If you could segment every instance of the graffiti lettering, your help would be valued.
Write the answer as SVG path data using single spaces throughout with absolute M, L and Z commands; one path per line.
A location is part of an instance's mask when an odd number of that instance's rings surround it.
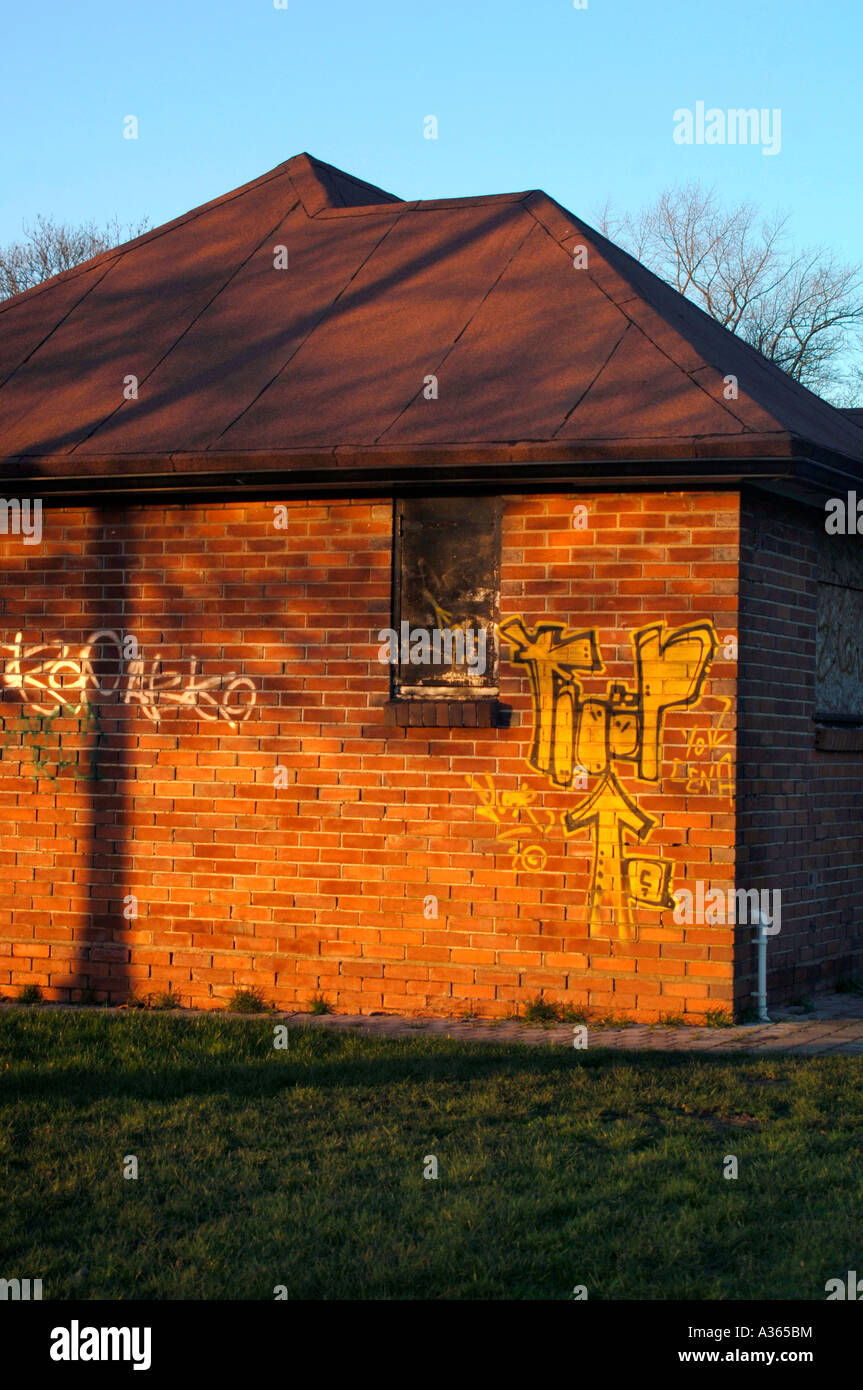
M 696 623 L 668 632 L 664 623 L 652 624 L 631 634 L 636 678 L 635 688 L 609 682 L 604 697 L 585 697 L 578 675 L 604 671 L 595 630 L 569 631 L 561 623 L 545 623 L 529 629 L 520 616 L 502 621 L 499 631 L 512 648 L 512 659 L 528 668 L 533 699 L 533 737 L 527 760 L 530 767 L 548 777 L 553 786 L 569 788 L 580 768 L 601 779 L 593 792 L 562 817 L 567 835 L 590 829 L 595 847 L 589 896 L 588 928 L 595 935 L 607 909 L 623 940 L 636 936 L 633 906 L 673 907 L 670 885 L 673 866 L 659 859 L 627 856 L 625 836 L 647 840 L 658 822 L 638 807 L 622 786 L 615 765 L 620 762 L 636 764 L 638 777 L 654 783 L 659 779 L 665 716 L 672 708 L 687 708 L 697 703 L 718 644 L 712 622 Z
M 688 738 L 684 758 L 674 761 L 671 774 L 671 781 L 685 780 L 685 792 L 694 794 L 714 792 L 732 805 L 734 797 L 734 781 L 731 751 L 724 752 L 716 760 L 699 767 L 698 762 L 706 754 L 710 756 L 730 739 L 731 731 L 723 727 L 733 704 L 730 698 L 721 698 L 722 711 L 715 727 L 692 731 Z
M 48 716 L 65 707 L 77 716 L 94 697 L 117 697 L 127 703 L 138 702 L 147 718 L 157 725 L 161 717 L 161 703 L 195 709 L 201 719 L 212 722 L 223 718 L 234 731 L 249 716 L 257 698 L 254 681 L 233 671 L 204 678 L 199 673 L 199 658 L 189 657 L 187 674 L 175 669 L 162 669 L 162 657 L 152 658 L 147 672 L 143 658 L 135 658 L 124 664 L 122 636 L 110 628 L 94 631 L 83 644 L 75 647 L 61 640 L 25 646 L 20 630 L 12 643 L 0 644 L 0 686 L 15 692 L 24 706 L 37 715 Z M 98 677 L 93 664 L 101 658 L 107 660 L 114 670 L 113 684 Z
M 533 805 L 537 798 L 537 793 L 522 782 L 517 790 L 498 791 L 490 774 L 485 774 L 483 783 L 471 774 L 466 774 L 466 782 L 477 794 L 481 805 L 477 814 L 498 826 L 507 826 L 496 836 L 497 842 L 505 844 L 516 868 L 527 871 L 538 871 L 544 868 L 547 861 L 547 852 L 543 846 L 536 843 L 520 846 L 518 840 L 547 836 L 557 822 L 553 811 Z M 523 814 L 527 823 L 520 821 Z

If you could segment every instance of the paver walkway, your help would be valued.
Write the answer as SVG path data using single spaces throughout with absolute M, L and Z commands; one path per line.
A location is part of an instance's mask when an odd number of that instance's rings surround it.
M 592 1049 L 752 1053 L 812 1055 L 863 1054 L 863 996 L 848 994 L 822 994 L 803 1007 L 792 1006 L 771 1011 L 774 1021 L 721 1028 L 634 1024 L 627 1027 L 600 1028 L 588 1024 L 588 1046 Z M 444 1019 L 377 1013 L 362 1015 L 292 1013 L 276 1012 L 270 1015 L 291 1027 L 315 1027 L 396 1037 L 423 1035 L 440 1036 L 478 1042 L 573 1046 L 573 1024 L 527 1025 L 516 1020 L 495 1021 L 462 1018 Z M 80 1007 L 50 1002 L 39 1007 L 64 1011 Z M 167 1011 L 190 1020 L 202 1016 L 195 1011 Z M 16 1007 L 15 1000 L 2 1000 L 0 1011 Z M 261 1015 L 232 1014 L 235 1019 L 260 1019 Z M 99 1012 L 114 1013 L 120 1011 L 110 1007 Z
M 776 1022 L 719 1028 L 691 1026 L 636 1025 L 614 1028 L 594 1028 L 588 1025 L 588 1047 L 596 1049 L 714 1052 L 743 1052 L 804 1055 L 863 1054 L 863 997 L 844 995 L 824 995 L 806 1010 L 790 1008 L 775 1011 Z M 573 1024 L 531 1026 L 515 1021 L 491 1021 L 472 1019 L 442 1019 L 405 1017 L 387 1014 L 314 1016 L 305 1013 L 282 1016 L 289 1026 L 310 1026 L 396 1037 L 424 1035 L 451 1037 L 466 1041 L 573 1046 Z

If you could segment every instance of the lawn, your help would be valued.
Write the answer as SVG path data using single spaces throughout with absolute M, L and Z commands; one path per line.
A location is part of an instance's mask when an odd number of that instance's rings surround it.
M 857 1058 L 788 1059 L 642 1054 L 466 1043 L 426 1037 L 392 1040 L 306 1028 L 291 1029 L 287 1051 L 273 1048 L 273 1020 L 34 1009 L 0 1011 L 0 1277 L 43 1278 L 45 1298 L 271 1299 L 280 1284 L 292 1299 L 567 1299 L 583 1284 L 590 1299 L 825 1299 L 825 1280 L 863 1266 L 862 1066 Z M 738 1157 L 739 1178 L 723 1178 L 725 1155 Z M 138 1158 L 138 1180 L 122 1177 L 127 1155 Z M 438 1179 L 422 1176 L 428 1155 L 438 1158 Z

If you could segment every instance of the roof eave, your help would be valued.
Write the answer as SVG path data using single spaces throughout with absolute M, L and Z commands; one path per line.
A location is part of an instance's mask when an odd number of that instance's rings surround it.
M 134 495 L 144 500 L 243 492 L 243 496 L 326 492 L 335 495 L 367 495 L 439 487 L 510 490 L 659 488 L 694 489 L 755 485 L 814 499 L 863 486 L 863 463 L 779 435 L 727 440 L 650 441 L 593 441 L 588 444 L 527 441 L 515 443 L 331 448 L 272 453 L 180 453 L 165 455 L 100 457 L 69 454 L 48 457 L 20 456 L 0 461 L 3 480 L 36 490 L 45 499 L 103 500 Z

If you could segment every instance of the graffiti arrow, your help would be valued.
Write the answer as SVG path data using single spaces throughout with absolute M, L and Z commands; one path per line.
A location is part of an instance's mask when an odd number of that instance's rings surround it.
M 612 771 L 606 774 L 591 795 L 574 810 L 566 812 L 563 818 L 567 834 L 572 834 L 584 827 L 591 827 L 594 835 L 594 856 L 592 880 L 588 897 L 589 907 L 588 926 L 591 936 L 603 906 L 611 907 L 621 939 L 634 939 L 636 934 L 631 922 L 629 897 L 624 884 L 623 862 L 625 855 L 623 836 L 628 831 L 643 840 L 657 823 L 630 799 Z

